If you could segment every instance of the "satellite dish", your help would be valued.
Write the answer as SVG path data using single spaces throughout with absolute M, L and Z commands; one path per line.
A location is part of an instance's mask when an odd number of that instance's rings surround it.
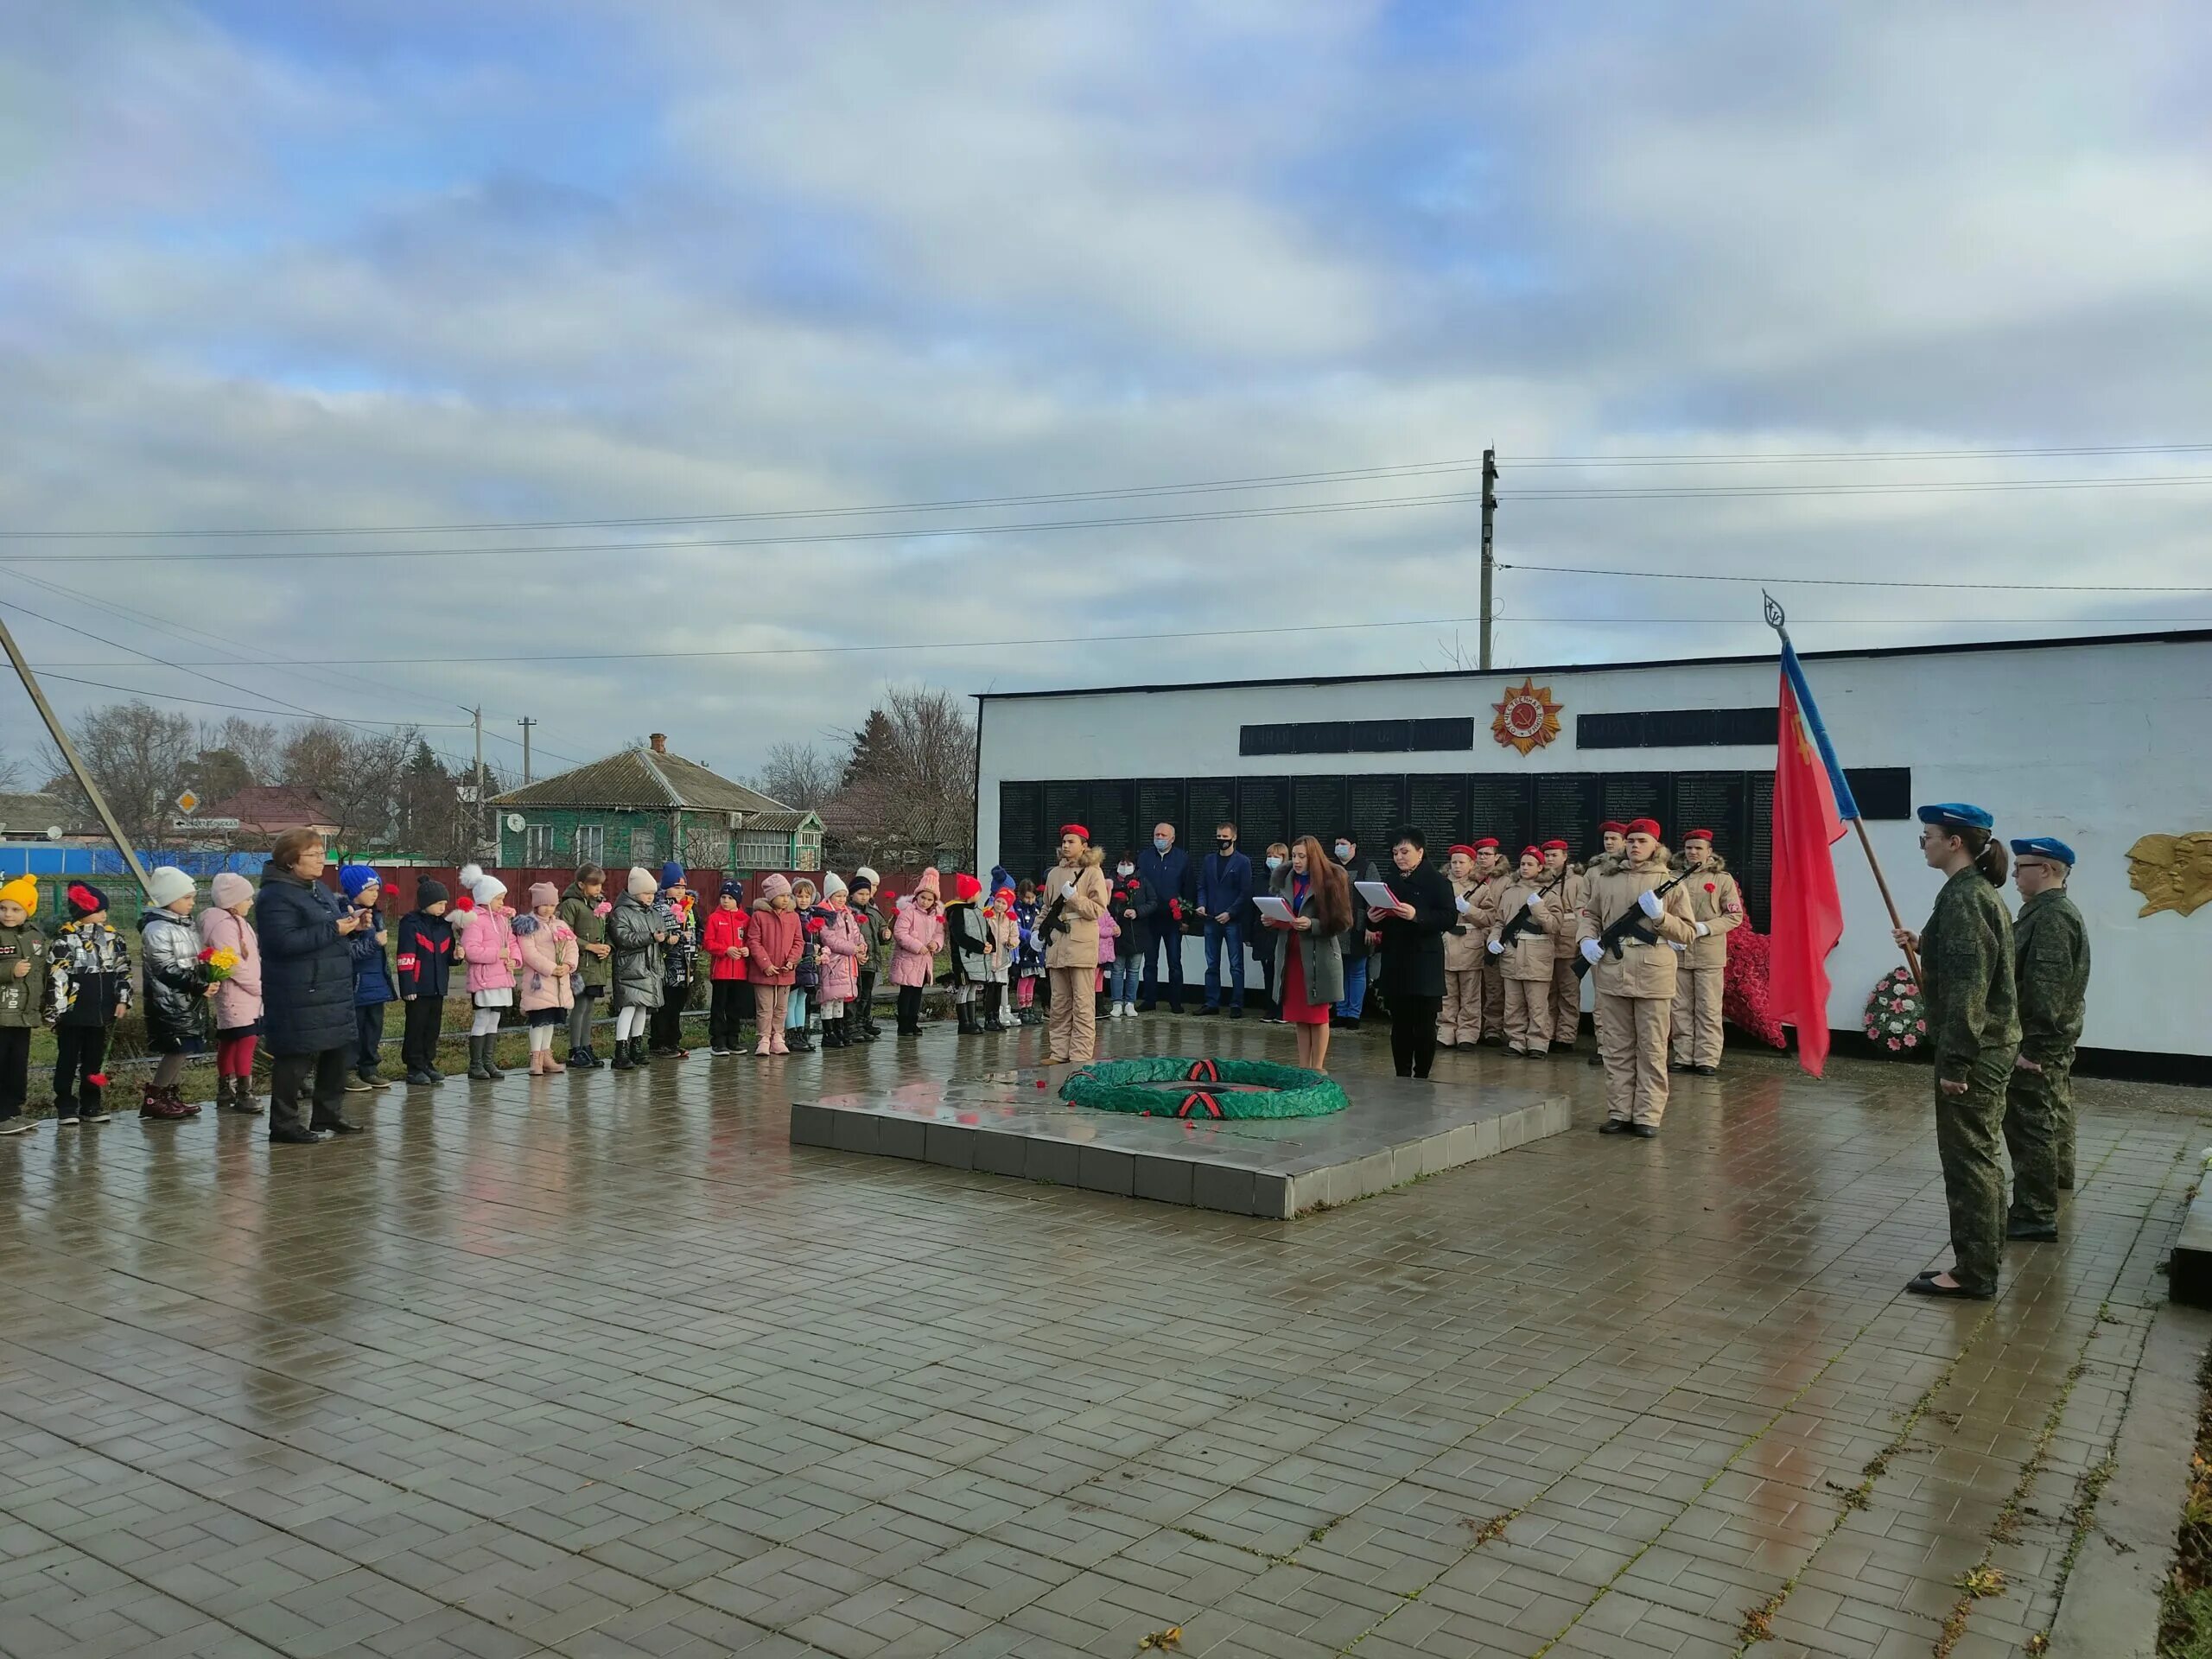
M 525 827 L 525 820 L 523 815 L 511 812 L 505 819 L 505 826 L 510 831 L 521 832 Z
M 46 839 L 51 842 L 57 842 L 62 838 L 64 832 L 61 825 L 48 826 L 45 832 Z

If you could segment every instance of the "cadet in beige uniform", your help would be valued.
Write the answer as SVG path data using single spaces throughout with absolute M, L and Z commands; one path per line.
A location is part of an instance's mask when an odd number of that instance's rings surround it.
M 1551 997 L 1551 1039 L 1553 1049 L 1572 1051 L 1579 1039 L 1582 983 L 1573 969 L 1576 957 L 1571 932 L 1561 938 L 1554 957 Z M 1545 880 L 1554 884 L 1563 911 L 1571 922 L 1577 918 L 1581 906 L 1582 873 L 1568 863 L 1568 843 L 1556 838 L 1542 844 Z
M 1656 1137 L 1667 1105 L 1669 1025 L 1675 988 L 1676 953 L 1667 944 L 1688 944 L 1709 931 L 1688 914 L 1688 899 L 1679 884 L 1661 895 L 1672 866 L 1655 821 L 1641 817 L 1627 824 L 1623 854 L 1599 860 L 1587 874 L 1580 924 L 1580 950 L 1595 982 L 1600 1050 L 1606 1073 L 1608 1120 L 1599 1132 Z M 1605 943 L 1610 931 L 1617 945 Z
M 1477 855 L 1475 874 L 1478 886 L 1469 918 L 1484 931 L 1484 937 L 1502 921 L 1499 903 L 1510 874 L 1495 837 L 1484 836 L 1473 842 Z M 1496 962 L 1484 952 L 1480 970 L 1482 990 L 1482 1039 L 1495 1044 L 1503 1041 L 1505 992 L 1502 973 Z
M 1048 912 L 1056 899 L 1066 894 L 1054 931 L 1043 945 L 1052 994 L 1046 1046 L 1047 1065 L 1090 1062 L 1095 1056 L 1095 982 L 1098 967 L 1099 919 L 1111 904 L 1111 887 L 1101 867 L 1103 855 L 1089 846 L 1089 832 L 1084 825 L 1062 825 L 1058 863 L 1046 874 L 1039 888 L 1039 902 Z
M 1679 962 L 1671 1024 L 1673 1070 L 1707 1077 L 1716 1076 L 1724 1046 L 1723 1011 L 1729 934 L 1745 919 L 1739 891 L 1723 859 L 1713 851 L 1711 830 L 1694 828 L 1683 837 L 1682 856 L 1691 875 L 1681 889 L 1688 894 L 1690 914 L 1709 930 L 1686 947 Z
M 1446 985 L 1438 1027 L 1439 1048 L 1476 1047 L 1483 1035 L 1481 969 L 1489 929 L 1475 919 L 1475 848 L 1464 844 L 1452 846 L 1446 870 L 1458 908 L 1458 920 L 1443 938 Z
M 1625 825 L 1620 822 L 1607 820 L 1600 823 L 1601 849 L 1599 856 L 1587 864 L 1579 880 L 1578 912 L 1586 906 L 1590 876 L 1604 860 L 1620 857 L 1624 845 Z M 1588 1064 L 1591 1068 L 1602 1067 L 1605 1046 L 1604 1014 L 1593 994 L 1592 1018 L 1598 1041 L 1598 1052 L 1590 1057 Z M 1573 957 L 1568 957 L 1571 972 Z
M 1499 923 L 1490 931 L 1486 950 L 1500 966 L 1504 982 L 1506 1042 L 1509 1052 L 1541 1059 L 1548 1052 L 1552 1033 L 1552 983 L 1554 965 L 1561 940 L 1573 937 L 1576 925 L 1562 901 L 1559 884 L 1546 880 L 1541 851 L 1531 846 L 1522 852 L 1517 875 L 1504 887 L 1499 906 Z

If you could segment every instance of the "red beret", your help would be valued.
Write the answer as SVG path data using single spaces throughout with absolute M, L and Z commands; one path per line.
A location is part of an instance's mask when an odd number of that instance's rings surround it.
M 1476 849 L 1480 850 L 1496 849 L 1499 845 L 1498 840 L 1495 837 L 1482 837 L 1474 843 Z
M 1087 842 L 1090 839 L 1090 833 L 1086 827 L 1079 823 L 1071 823 L 1061 825 L 1058 834 L 1064 837 L 1070 835 L 1075 836 Z
M 1713 831 L 1708 829 L 1698 828 L 1687 831 L 1683 840 L 1703 840 L 1709 843 L 1715 839 Z
M 1530 845 L 1523 849 L 1521 856 L 1529 858 L 1536 858 L 1541 863 L 1542 856 L 1541 849 L 1535 846 Z
M 1569 843 L 1563 839 L 1555 838 L 1548 841 L 1542 844 L 1543 850 L 1548 851 L 1554 849 L 1562 851 L 1569 851 Z
M 1455 843 L 1448 849 L 1447 855 L 1463 854 L 1471 857 L 1475 855 L 1477 850 L 1475 847 L 1464 843 Z
M 1599 826 L 1601 833 L 1625 834 L 1630 827 L 1618 821 L 1608 820 L 1602 823 Z
M 1647 817 L 1640 817 L 1630 822 L 1626 827 L 1624 833 L 1646 835 L 1656 840 L 1662 838 L 1661 827 L 1656 820 Z

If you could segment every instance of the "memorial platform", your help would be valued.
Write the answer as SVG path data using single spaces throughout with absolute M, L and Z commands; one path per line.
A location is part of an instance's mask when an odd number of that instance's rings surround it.
M 1195 1121 L 1129 1116 L 1068 1105 L 1057 1094 L 1071 1066 L 993 1071 L 976 1077 L 909 1082 L 887 1091 L 834 1092 L 791 1105 L 791 1145 L 897 1158 L 1230 1213 L 1282 1219 L 1341 1205 L 1565 1131 L 1571 1117 L 1567 1096 L 1559 1089 L 1362 1076 L 1347 1082 L 1351 1104 L 1345 1111 L 1317 1117 Z

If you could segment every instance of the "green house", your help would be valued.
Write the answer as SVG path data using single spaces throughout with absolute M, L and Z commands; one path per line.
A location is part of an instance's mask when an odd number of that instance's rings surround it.
M 791 808 L 667 750 L 664 734 L 654 733 L 645 748 L 632 748 L 502 794 L 490 801 L 499 833 L 499 863 L 506 868 L 562 869 L 594 862 L 618 874 L 633 864 L 656 871 L 671 856 L 690 868 L 730 872 L 819 869 L 822 863 L 823 823 L 814 812 Z

